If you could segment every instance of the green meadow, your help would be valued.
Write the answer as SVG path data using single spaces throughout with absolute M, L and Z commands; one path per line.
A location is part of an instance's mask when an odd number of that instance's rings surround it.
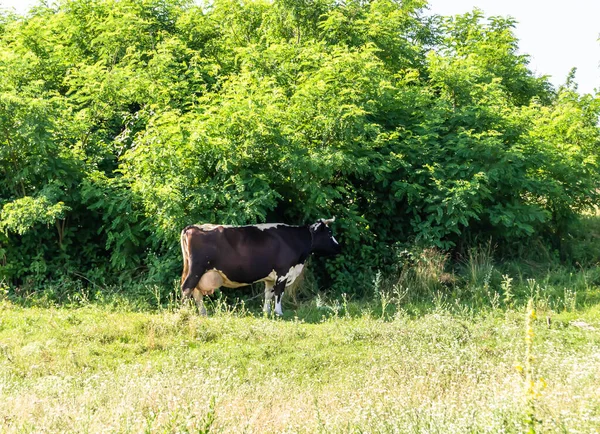
M 318 299 L 288 308 L 283 318 L 267 317 L 239 302 L 214 299 L 207 318 L 198 316 L 194 306 L 174 304 L 144 309 L 116 296 L 98 303 L 82 301 L 63 306 L 43 306 L 4 299 L 0 304 L 0 431 L 4 433 L 86 432 L 123 433 L 291 432 L 364 433 L 597 432 L 600 425 L 600 305 L 585 301 L 598 290 L 590 287 L 588 293 L 565 299 L 537 298 L 534 303 L 535 315 L 524 306 L 486 308 L 470 303 L 461 304 L 441 296 L 432 304 L 404 303 L 399 292 L 380 291 L 371 303 Z M 526 326 L 528 315 L 530 320 L 529 344 Z

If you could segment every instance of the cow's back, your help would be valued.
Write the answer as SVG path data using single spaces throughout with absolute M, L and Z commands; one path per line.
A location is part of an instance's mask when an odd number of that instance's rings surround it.
M 216 270 L 224 274 L 228 280 L 242 284 L 248 284 L 262 280 L 273 274 L 274 269 L 279 275 L 282 271 L 287 271 L 292 264 L 297 263 L 300 258 L 304 259 L 308 255 L 310 248 L 310 234 L 304 234 L 301 227 L 278 224 L 247 226 L 232 226 L 210 225 L 190 225 L 182 231 L 182 252 L 186 244 L 187 251 L 183 252 L 191 263 L 205 263 L 207 270 Z

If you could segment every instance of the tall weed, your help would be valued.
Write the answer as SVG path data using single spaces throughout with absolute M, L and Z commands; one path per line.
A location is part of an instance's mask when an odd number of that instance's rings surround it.
M 449 259 L 449 254 L 432 247 L 419 250 L 415 252 L 405 252 L 406 261 L 400 272 L 398 279 L 395 285 L 398 288 L 405 288 L 409 291 L 410 297 L 418 299 L 422 298 L 431 299 L 435 294 L 443 289 L 445 285 L 452 285 L 456 281 L 453 275 L 445 272 L 446 267 Z

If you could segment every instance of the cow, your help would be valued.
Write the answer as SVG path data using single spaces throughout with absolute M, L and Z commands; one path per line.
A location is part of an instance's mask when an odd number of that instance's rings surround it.
M 203 296 L 212 294 L 218 287 L 236 288 L 258 282 L 265 282 L 265 293 L 264 312 L 271 313 L 271 301 L 275 296 L 275 313 L 279 316 L 283 315 L 281 301 L 285 288 L 291 285 L 301 273 L 305 262 L 310 255 L 330 256 L 340 253 L 341 247 L 334 237 L 329 225 L 334 219 L 321 219 L 312 225 L 298 226 L 276 223 L 241 226 L 233 226 L 209 224 L 191 225 L 184 228 L 181 233 L 181 246 L 183 258 L 182 289 L 183 299 L 193 297 L 201 314 L 205 316 L 206 312 L 203 302 Z

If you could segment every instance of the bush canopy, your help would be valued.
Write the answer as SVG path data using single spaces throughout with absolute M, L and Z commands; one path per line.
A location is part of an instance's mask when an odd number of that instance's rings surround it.
M 457 250 L 490 237 L 513 254 L 536 238 L 559 252 L 569 224 L 598 201 L 598 161 L 600 97 L 578 94 L 572 74 L 558 90 L 528 68 L 528 56 L 519 52 L 512 18 L 485 17 L 480 10 L 451 18 L 429 15 L 426 0 L 284 0 L 262 1 L 216 0 L 200 5 L 188 0 L 64 0 L 53 6 L 41 4 L 22 17 L 7 11 L 0 13 L 0 280 L 20 287 L 69 276 L 109 284 L 139 281 L 170 285 L 180 272 L 179 231 L 190 223 L 250 224 L 260 222 L 309 223 L 320 217 L 337 216 L 334 230 L 344 246 L 344 254 L 316 265 L 321 284 L 360 295 L 378 270 L 391 270 L 404 247 L 416 244 Z

